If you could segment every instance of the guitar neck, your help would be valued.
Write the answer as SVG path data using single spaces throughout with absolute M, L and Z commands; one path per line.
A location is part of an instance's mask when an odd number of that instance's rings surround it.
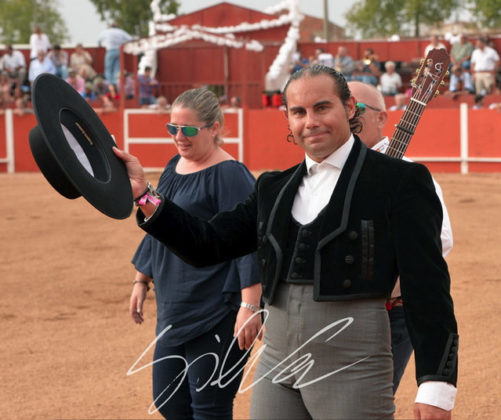
M 426 103 L 420 101 L 412 97 L 400 121 L 396 126 L 396 129 L 392 137 L 385 155 L 399 159 L 403 157 L 405 153 L 419 121 L 426 106 Z

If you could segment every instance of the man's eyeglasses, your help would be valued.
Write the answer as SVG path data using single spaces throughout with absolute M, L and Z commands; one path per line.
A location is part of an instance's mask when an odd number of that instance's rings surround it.
M 197 135 L 201 129 L 207 128 L 211 126 L 213 124 L 207 124 L 201 127 L 191 126 L 186 126 L 169 123 L 167 123 L 166 126 L 169 133 L 173 136 L 177 134 L 180 129 L 182 133 L 182 134 L 187 137 L 193 137 Z
M 360 115 L 362 115 L 367 111 L 365 110 L 370 109 L 377 112 L 382 112 L 382 110 L 380 109 L 364 103 L 358 102 L 356 104 L 357 107 L 360 111 Z

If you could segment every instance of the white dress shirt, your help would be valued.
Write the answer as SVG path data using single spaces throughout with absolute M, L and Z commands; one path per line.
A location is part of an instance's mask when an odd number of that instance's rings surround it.
M 354 143 L 354 138 L 352 134 L 347 142 L 320 163 L 314 161 L 306 155 L 305 160 L 307 171 L 297 191 L 292 208 L 292 215 L 296 221 L 304 225 L 314 220 L 320 212 L 329 202 L 342 170 Z M 452 385 L 445 382 L 428 381 L 422 383 L 419 387 L 415 402 L 432 405 L 447 410 L 453 410 L 457 389 Z M 444 255 L 448 253 L 452 247 L 452 235 L 449 218 L 441 194 L 441 189 L 435 181 L 434 182 L 444 210 L 444 220 L 449 227 L 442 239 Z M 390 143 L 386 137 L 372 149 L 384 152 Z M 444 234 L 444 221 L 441 229 Z

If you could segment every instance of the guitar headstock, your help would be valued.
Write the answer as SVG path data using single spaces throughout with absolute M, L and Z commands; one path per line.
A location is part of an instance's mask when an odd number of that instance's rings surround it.
M 433 49 L 428 53 L 426 57 L 422 62 L 420 67 L 417 71 L 417 76 L 411 81 L 412 89 L 412 98 L 426 105 L 434 96 L 438 95 L 440 86 L 444 78 L 448 73 L 448 69 L 450 62 L 450 57 L 445 49 Z

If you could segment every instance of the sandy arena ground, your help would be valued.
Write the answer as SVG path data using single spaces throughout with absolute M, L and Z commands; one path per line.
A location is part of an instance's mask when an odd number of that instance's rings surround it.
M 83 199 L 68 200 L 57 194 L 40 174 L 0 174 L 0 277 L 1 281 L 0 306 L 0 419 L 159 419 L 159 414 L 148 415 L 151 402 L 151 367 L 127 377 L 127 372 L 154 338 L 155 308 L 151 292 L 145 308 L 146 322 L 141 326 L 135 325 L 128 316 L 128 303 L 133 273 L 130 259 L 142 235 L 133 217 L 120 221 L 105 217 Z M 444 192 L 454 231 L 454 248 L 448 258 L 452 279 L 452 290 L 460 332 L 460 364 L 459 391 L 453 419 L 500 419 L 499 398 L 501 394 L 501 335 L 498 330 L 501 311 L 498 294 L 501 290 L 500 238 L 501 174 L 435 174 Z M 415 391 L 414 368 L 411 360 L 396 398 L 396 419 L 411 419 Z M 248 419 L 249 396 L 248 392 L 238 396 L 235 406 L 235 419 Z M 151 350 L 136 367 L 146 365 L 151 359 Z

